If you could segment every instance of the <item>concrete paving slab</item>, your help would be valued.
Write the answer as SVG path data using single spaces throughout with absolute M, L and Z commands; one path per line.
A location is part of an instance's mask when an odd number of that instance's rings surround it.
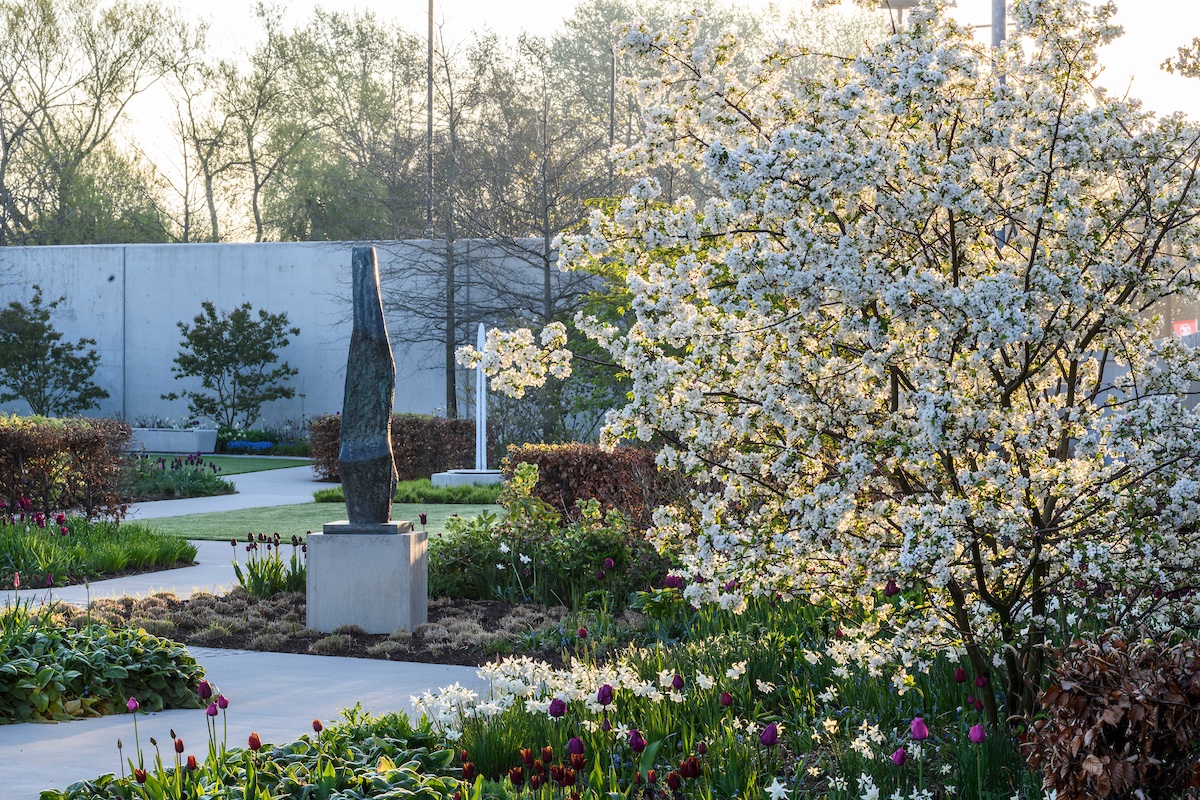
M 136 521 L 177 516 L 271 506 L 300 504 L 313 502 L 313 492 L 318 489 L 334 487 L 341 484 L 316 481 L 310 465 L 224 476 L 238 488 L 236 494 L 184 499 L 155 501 L 133 504 L 128 509 L 126 519 Z
M 486 687 L 474 667 L 467 667 L 333 657 L 197 648 L 188 649 L 206 669 L 208 678 L 228 699 L 228 745 L 243 748 L 251 731 L 258 733 L 264 743 L 283 744 L 311 731 L 311 720 L 317 718 L 328 724 L 340 718 L 340 711 L 361 701 L 365 709 L 377 714 L 391 711 L 412 713 L 411 696 L 458 682 L 482 692 Z M 36 800 L 42 789 L 59 788 L 109 772 L 121 774 L 116 739 L 123 740 L 125 756 L 135 755 L 132 718 L 127 713 L 114 716 L 55 724 L 0 725 L 0 793 L 7 800 Z M 154 735 L 166 759 L 172 751 L 168 731 L 173 728 L 185 743 L 187 753 L 203 758 L 207 741 L 204 710 L 175 710 L 139 716 L 138 726 L 143 752 L 150 761 L 154 756 L 147 739 Z

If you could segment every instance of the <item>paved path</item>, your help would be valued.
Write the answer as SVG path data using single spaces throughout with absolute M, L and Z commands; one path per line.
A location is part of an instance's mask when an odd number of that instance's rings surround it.
M 300 504 L 313 502 L 313 492 L 321 488 L 329 488 L 340 484 L 314 481 L 311 465 L 224 476 L 238 488 L 237 494 L 175 500 L 154 501 L 131 505 L 126 518 L 130 520 L 140 520 L 261 507 Z
M 257 731 L 264 742 L 283 744 L 311 731 L 311 720 L 335 721 L 343 709 L 360 702 L 370 712 L 412 711 L 409 697 L 457 682 L 483 690 L 475 668 L 441 665 L 188 647 L 212 681 L 229 699 L 229 746 L 243 746 L 250 732 Z M 120 770 L 115 741 L 122 738 L 127 756 L 132 752 L 133 730 L 130 715 L 121 715 L 56 724 L 0 725 L 0 797 L 4 800 L 36 800 L 43 788 L 62 788 L 76 781 Z M 246 559 L 244 545 L 233 549 L 228 542 L 197 541 L 197 566 L 140 575 L 51 590 L 48 599 L 82 605 L 89 599 L 168 591 L 185 598 L 196 591 L 222 591 L 235 585 L 232 558 Z M 330 485 L 313 482 L 310 466 L 228 476 L 237 484 L 240 494 L 134 505 L 130 519 L 148 519 L 225 510 L 311 502 L 313 489 Z M 162 748 L 172 727 L 184 741 L 188 752 L 203 757 L 206 743 L 205 718 L 202 710 L 166 711 L 138 719 L 144 752 L 150 753 L 148 738 L 154 735 Z M 47 599 L 47 591 L 20 591 L 20 598 Z M 0 606 L 10 601 L 13 592 L 0 594 Z

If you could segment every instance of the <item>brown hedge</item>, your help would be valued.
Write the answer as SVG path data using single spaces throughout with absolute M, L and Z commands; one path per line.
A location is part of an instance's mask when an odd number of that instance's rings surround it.
M 59 510 L 80 509 L 90 517 L 105 516 L 120 518 L 126 512 L 120 496 L 123 456 L 127 449 L 132 430 L 129 424 L 113 419 L 57 419 L 0 415 L 0 496 L 10 509 L 17 507 L 21 498 L 29 498 L 36 510 L 47 512 Z
M 474 421 L 470 419 L 456 419 L 414 414 L 393 414 L 391 424 L 391 440 L 399 481 L 426 478 L 437 472 L 470 468 L 474 463 L 475 435 Z M 338 480 L 338 453 L 340 445 L 340 415 L 331 414 L 315 417 L 310 424 L 310 443 L 315 474 L 319 480 Z
M 1200 786 L 1200 762 L 1196 758 L 1195 743 L 1200 740 L 1200 646 L 1190 640 L 1174 645 L 1151 639 L 1128 642 L 1114 636 L 1104 636 L 1096 642 L 1075 642 L 1068 650 L 1055 653 L 1058 663 L 1050 685 L 1039 700 L 1043 710 L 1023 737 L 1030 766 L 1042 769 L 1045 787 L 1056 789 L 1059 800 L 1148 800 L 1173 798 Z
M 533 493 L 560 511 L 569 520 L 580 518 L 576 500 L 597 499 L 605 511 L 615 508 L 626 514 L 637 529 L 649 528 L 654 508 L 679 498 L 684 490 L 684 482 L 677 477 L 660 472 L 655 465 L 655 451 L 621 446 L 609 452 L 594 444 L 573 443 L 554 445 L 541 444 L 511 445 L 501 467 L 507 477 L 511 477 L 518 463 L 537 464 L 539 479 Z

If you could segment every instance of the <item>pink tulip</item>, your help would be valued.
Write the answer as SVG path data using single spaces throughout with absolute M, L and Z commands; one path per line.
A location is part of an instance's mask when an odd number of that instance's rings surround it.
M 917 741 L 922 741 L 929 738 L 930 733 L 926 725 L 921 717 L 915 717 L 910 724 L 912 738 Z
M 974 724 L 969 730 L 968 735 L 971 742 L 977 744 L 982 743 L 986 738 L 986 732 L 982 724 Z
M 902 747 L 896 750 L 890 757 L 893 763 L 897 766 L 902 766 L 906 761 L 907 756 L 905 749 Z

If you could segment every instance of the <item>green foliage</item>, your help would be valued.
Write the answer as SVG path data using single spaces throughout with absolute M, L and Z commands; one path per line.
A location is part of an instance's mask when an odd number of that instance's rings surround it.
M 169 461 L 164 457 L 135 456 L 129 461 L 128 492 L 130 502 L 167 499 L 211 496 L 234 493 L 236 487 L 219 475 L 219 469 L 214 463 L 206 463 L 200 453 L 184 456 L 175 456 Z
M 159 711 L 168 708 L 196 708 L 200 706 L 193 690 L 205 673 L 183 646 L 135 629 L 113 629 L 94 624 L 79 629 L 62 626 L 56 619 L 53 607 L 24 603 L 0 612 L 0 722 L 52 721 L 123 712 L 126 699 L 135 696 L 145 711 Z
M 203 301 L 203 312 L 195 317 L 191 326 L 183 322 L 177 324 L 184 337 L 172 371 L 177 379 L 199 377 L 204 390 L 162 395 L 169 400 L 183 398 L 188 401 L 191 414 L 213 419 L 223 428 L 249 429 L 259 416 L 263 403 L 294 397 L 295 389 L 282 383 L 299 372 L 286 362 L 272 367 L 278 360 L 277 351 L 290 343 L 289 336 L 299 336 L 299 328 L 289 327 L 286 311 L 276 315 L 260 309 L 255 320 L 251 303 L 245 303 L 232 311 L 218 314 L 212 302 Z
M 94 339 L 82 338 L 75 343 L 65 342 L 50 320 L 52 312 L 65 300 L 65 296 L 44 305 L 41 286 L 33 285 L 34 293 L 28 305 L 13 301 L 0 312 L 0 402 L 23 400 L 29 404 L 33 414 L 43 416 L 70 416 L 79 414 L 96 406 L 100 400 L 110 396 L 92 381 L 99 358 L 96 351 L 87 347 L 97 344 Z
M 267 598 L 280 593 L 306 591 L 306 567 L 302 549 L 293 540 L 291 557 L 286 563 L 282 558 L 278 534 L 272 542 L 261 536 L 262 541 L 252 541 L 247 544 L 250 554 L 244 566 L 234 560 L 233 565 L 235 574 L 240 586 L 255 597 Z
M 186 769 L 186 754 L 174 765 L 155 763 L 140 753 L 130 759 L 130 772 L 143 757 L 147 767 L 144 784 L 109 774 L 70 785 L 64 790 L 44 790 L 41 800 L 179 800 L 201 797 L 217 800 L 284 798 L 319 798 L 323 800 L 361 800 L 365 798 L 423 798 L 427 800 L 448 800 L 463 786 L 454 763 L 454 751 L 442 744 L 426 721 L 415 727 L 404 714 L 390 714 L 374 719 L 357 707 L 343 711 L 344 722 L 278 747 L 264 743 L 259 751 L 229 747 L 211 734 L 208 755 L 200 754 L 196 770 Z
M 480 505 L 495 504 L 501 492 L 501 485 L 461 485 L 440 487 L 432 485 L 429 478 L 398 482 L 393 502 L 408 504 L 475 504 Z M 314 491 L 315 502 L 344 502 L 344 492 L 340 486 Z
M 12 586 L 14 574 L 20 574 L 22 585 L 29 588 L 39 588 L 101 578 L 128 570 L 169 569 L 181 562 L 191 563 L 196 555 L 196 547 L 184 539 L 157 533 L 142 523 L 118 523 L 57 514 L 48 516 L 39 512 L 0 517 L 0 585 Z
M 588 607 L 623 608 L 631 592 L 646 587 L 661 578 L 667 566 L 619 511 L 602 514 L 596 500 L 579 503 L 580 520 L 560 526 L 561 516 L 545 502 L 529 493 L 538 480 L 536 466 L 521 464 L 499 499 L 505 510 L 501 516 L 485 513 L 469 519 L 453 518 L 447 522 L 448 535 L 431 539 L 429 579 L 431 596 L 505 600 L 567 606 L 576 609 Z

